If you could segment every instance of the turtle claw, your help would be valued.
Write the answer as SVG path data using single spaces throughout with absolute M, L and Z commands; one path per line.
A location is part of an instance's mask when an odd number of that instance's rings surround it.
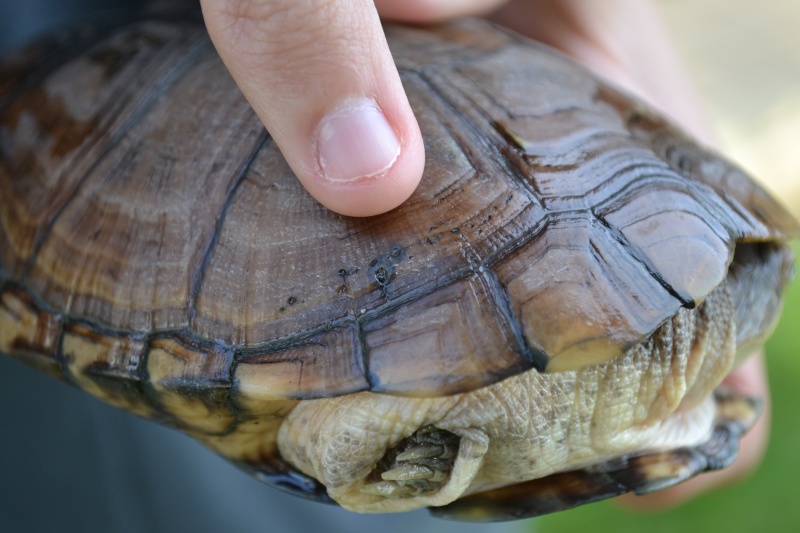
M 362 493 L 379 495 L 392 498 L 403 498 L 424 495 L 438 491 L 449 479 L 458 450 L 459 437 L 447 431 L 430 426 L 425 426 L 395 446 L 389 449 L 368 478 L 367 482 L 359 488 Z
M 444 452 L 444 446 L 427 443 L 422 443 L 411 447 L 396 456 L 396 461 L 411 461 L 442 456 Z
M 422 480 L 428 480 L 433 478 L 438 473 L 427 466 L 409 463 L 406 463 L 392 469 L 381 473 L 381 478 L 384 480 L 403 481 Z
M 393 481 L 382 481 L 380 482 L 367 484 L 359 487 L 359 491 L 364 494 L 379 496 L 386 498 L 394 498 L 411 497 L 417 495 L 417 490 L 415 487 L 408 485 L 402 485 Z

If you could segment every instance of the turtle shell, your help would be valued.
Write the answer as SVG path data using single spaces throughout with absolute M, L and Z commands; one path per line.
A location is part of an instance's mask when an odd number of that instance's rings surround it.
M 297 401 L 363 391 L 418 396 L 438 396 L 473 390 L 527 370 L 560 371 L 608 361 L 644 339 L 683 307 L 695 307 L 724 278 L 737 242 L 778 241 L 798 234 L 798 227 L 785 210 L 734 166 L 701 147 L 638 102 L 545 47 L 483 22 L 470 20 L 434 29 L 386 27 L 387 37 L 424 138 L 427 160 L 422 185 L 406 203 L 388 214 L 364 219 L 345 218 L 321 207 L 304 190 L 225 69 L 198 18 L 149 17 L 120 27 L 78 31 L 4 61 L 0 81 L 0 349 L 132 412 L 178 426 L 224 454 L 272 477 L 273 482 L 302 484 L 268 447 L 257 457 L 237 457 L 237 444 L 278 423 Z

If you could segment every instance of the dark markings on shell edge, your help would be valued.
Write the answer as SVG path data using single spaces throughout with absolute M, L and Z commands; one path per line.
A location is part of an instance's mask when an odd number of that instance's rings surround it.
M 38 308 L 26 291 L 13 282 L 4 281 L 0 290 L 0 313 L 10 316 L 0 318 L 7 325 L 0 330 L 0 341 L 7 354 L 52 377 L 61 378 L 61 367 L 56 357 L 57 347 L 61 335 L 62 323 L 61 317 L 45 312 Z
M 38 234 L 30 255 L 25 265 L 21 278 L 25 280 L 35 265 L 38 255 L 48 238 L 53 228 L 60 217 L 98 166 L 124 138 L 129 131 L 146 116 L 150 109 L 158 102 L 159 98 L 196 64 L 203 55 L 209 51 L 211 44 L 208 40 L 201 40 L 154 88 L 147 96 L 125 124 L 119 128 L 84 174 L 79 179 L 65 201 L 55 211 Z
M 314 479 L 298 471 L 278 457 L 268 457 L 258 461 L 233 461 L 237 466 L 257 479 L 290 494 L 318 502 L 337 505 L 329 496 L 326 487 Z
M 152 405 L 179 427 L 209 435 L 224 435 L 233 432 L 241 420 L 240 414 L 230 397 L 232 380 L 233 351 L 231 347 L 203 339 L 188 331 L 184 330 L 171 335 L 149 336 L 137 369 L 147 397 Z M 196 406 L 203 406 L 209 413 L 197 418 Z M 176 405 L 176 397 L 180 403 Z
M 244 160 L 231 181 L 224 200 L 219 211 L 216 215 L 215 224 L 201 255 L 202 259 L 191 277 L 191 284 L 188 297 L 188 324 L 193 323 L 197 313 L 197 301 L 207 269 L 210 263 L 226 217 L 236 192 L 244 180 L 252 164 L 258 155 L 264 148 L 271 138 L 265 129 L 255 143 L 253 149 Z

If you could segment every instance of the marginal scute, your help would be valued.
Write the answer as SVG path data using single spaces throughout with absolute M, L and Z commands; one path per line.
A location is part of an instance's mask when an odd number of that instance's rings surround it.
M 262 355 L 243 355 L 238 357 L 233 373 L 235 402 L 247 413 L 261 414 L 262 410 L 272 402 L 280 400 L 320 398 L 367 390 L 369 386 L 358 347 L 355 324 L 343 327 L 336 327 L 305 339 L 287 347 L 272 350 Z
M 741 231 L 734 232 L 741 240 L 772 240 L 776 238 L 789 239 L 800 235 L 800 226 L 796 220 L 762 188 L 755 183 L 740 169 L 725 161 L 721 160 L 712 153 L 705 153 L 702 161 L 698 163 L 697 175 L 700 180 L 711 185 L 734 200 L 737 212 L 749 215 L 757 220 L 756 230 L 751 235 Z
M 197 436 L 208 446 L 224 456 L 236 461 L 240 461 L 254 464 L 275 455 L 277 450 L 276 437 L 283 420 L 298 402 L 297 400 L 280 400 L 276 401 L 260 402 L 257 409 L 250 409 L 251 413 L 257 412 L 258 416 L 248 414 L 246 418 L 236 424 L 235 430 L 215 435 L 201 434 Z
M 232 426 L 236 417 L 229 401 L 231 350 L 184 337 L 166 337 L 153 339 L 150 343 L 146 357 L 146 371 L 160 407 L 174 418 L 178 425 L 203 433 L 213 434 L 223 432 Z
M 634 340 L 642 339 L 652 332 L 653 326 L 676 312 L 681 303 L 672 296 L 629 254 L 620 245 L 597 220 L 587 217 L 557 219 L 524 247 L 495 265 L 497 277 L 506 288 L 516 317 L 522 325 L 522 331 L 530 346 L 550 355 L 547 371 L 574 369 L 608 360 L 619 355 L 632 346 Z
M 60 376 L 61 372 L 56 356 L 57 346 L 62 325 L 61 317 L 42 311 L 35 306 L 27 293 L 17 288 L 7 287 L 0 294 L 0 353 L 12 354 L 27 364 L 41 371 L 54 376 Z
M 73 381 L 85 391 L 111 404 L 143 417 L 152 418 L 159 418 L 160 414 L 147 400 L 139 373 L 139 364 L 145 348 L 144 335 L 122 335 L 104 334 L 78 324 L 69 324 L 65 328 L 62 344 L 62 352 L 66 367 Z
M 419 300 L 399 307 L 391 312 L 365 324 L 363 328 L 364 343 L 368 351 L 369 371 L 374 383 L 374 391 L 415 396 L 435 396 L 477 388 L 490 377 L 494 380 L 517 373 L 533 365 L 523 354 L 505 317 L 496 311 L 501 305 L 483 277 L 476 275 L 459 281 L 430 294 Z

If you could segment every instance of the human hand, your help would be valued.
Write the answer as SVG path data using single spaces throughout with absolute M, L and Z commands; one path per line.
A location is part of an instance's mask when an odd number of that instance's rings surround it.
M 713 136 L 652 0 L 607 0 L 601 3 L 582 0 L 400 0 L 244 0 L 201 0 L 208 30 L 225 63 L 304 186 L 321 204 L 344 215 L 365 216 L 386 212 L 403 202 L 413 191 L 421 177 L 424 161 L 422 140 L 381 29 L 379 15 L 387 19 L 414 22 L 432 22 L 463 15 L 484 14 L 496 9 L 490 18 L 517 31 L 554 46 L 664 112 L 706 144 L 713 144 Z M 740 457 L 732 467 L 631 502 L 642 507 L 676 503 L 752 470 L 761 457 L 768 435 L 768 411 L 742 441 Z M 769 400 L 761 355 L 741 367 L 726 380 L 739 391 Z
M 420 181 L 424 164 L 424 151 L 420 131 L 406 97 L 384 36 L 378 13 L 391 19 L 429 22 L 486 11 L 499 4 L 498 0 L 322 0 L 200 0 L 209 33 L 223 60 L 246 97 L 267 128 L 294 172 L 308 191 L 322 204 L 339 213 L 354 216 L 368 216 L 388 211 L 407 199 Z

